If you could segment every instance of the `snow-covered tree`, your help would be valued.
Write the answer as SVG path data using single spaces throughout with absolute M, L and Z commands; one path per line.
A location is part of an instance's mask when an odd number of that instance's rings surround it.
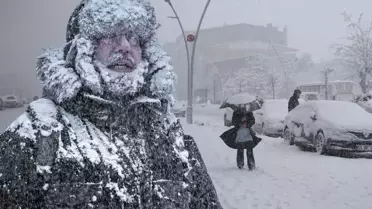
M 268 78 L 268 84 L 272 94 L 272 98 L 275 99 L 277 94 L 278 89 L 281 85 L 283 82 L 283 80 L 282 80 L 278 70 L 275 68 L 268 70 L 268 75 L 267 80 Z
M 346 38 L 347 42 L 346 44 L 340 44 L 334 45 L 335 50 L 335 54 L 340 58 L 341 63 L 347 67 L 350 71 L 351 76 L 358 76 L 359 80 L 359 84 L 363 92 L 366 93 L 368 90 L 368 77 L 370 77 L 372 72 L 372 22 L 368 21 L 364 21 L 362 13 L 356 20 L 352 20 L 352 16 L 346 13 L 342 13 L 342 14 L 347 25 L 348 33 Z
M 247 64 L 248 68 L 242 68 L 233 73 L 233 75 L 228 78 L 224 85 L 225 91 L 231 93 L 229 94 L 234 94 L 242 92 L 247 92 L 256 95 L 263 96 L 267 94 L 269 90 L 267 83 L 268 77 L 268 72 L 263 62 L 263 57 L 257 54 L 253 59 L 249 59 Z

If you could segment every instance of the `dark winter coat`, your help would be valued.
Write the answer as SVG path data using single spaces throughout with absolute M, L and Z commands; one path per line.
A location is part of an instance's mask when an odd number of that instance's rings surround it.
M 243 108 L 237 108 L 233 113 L 232 122 L 234 126 L 234 128 L 232 128 L 224 132 L 220 137 L 228 147 L 235 149 L 240 149 L 245 148 L 245 149 L 249 148 L 249 149 L 253 148 L 258 145 L 258 144 L 262 139 L 256 136 L 255 132 L 252 130 L 252 126 L 255 124 L 255 120 L 254 116 L 252 112 L 248 112 Z M 253 144 L 251 143 L 236 143 L 236 139 L 237 133 L 242 124 L 242 117 L 244 117 L 244 116 L 248 119 L 246 120 L 247 126 L 249 128 L 253 138 Z
M 239 128 L 242 124 L 242 119 L 245 115 L 246 119 L 247 127 L 250 128 L 255 124 L 255 119 L 253 113 L 251 112 L 246 111 L 244 108 L 237 108 L 233 113 L 232 119 L 232 123 L 234 126 Z
M 290 98 L 288 102 L 288 112 L 289 112 L 295 108 L 299 105 L 299 101 L 298 100 L 299 98 L 296 94 L 295 92 Z
M 115 86 L 117 80 L 112 80 L 114 84 L 106 82 L 108 75 L 94 63 L 93 56 L 94 48 L 91 41 L 85 37 L 68 32 L 69 42 L 64 49 L 47 51 L 38 59 L 37 71 L 43 87 L 43 97 L 31 103 L 20 117 L 14 121 L 0 137 L 0 208 L 42 209 L 83 209 L 88 208 L 107 209 L 222 209 L 217 194 L 198 149 L 192 137 L 185 135 L 179 122 L 169 110 L 173 92 L 174 74 L 170 59 L 160 47 L 155 37 L 147 39 L 142 48 L 144 62 L 142 67 L 123 77 L 124 84 Z M 83 2 L 94 2 L 98 5 L 107 2 L 113 2 L 109 6 L 136 12 L 140 10 L 121 7 L 115 4 L 123 1 L 105 0 L 92 0 Z M 149 21 L 138 22 L 129 28 L 151 30 L 146 25 Z M 137 12 L 135 18 L 146 18 L 155 16 Z M 91 7 L 101 9 L 109 15 L 118 14 L 101 7 Z M 141 34 L 145 40 L 152 32 Z M 115 25 L 110 19 L 106 26 Z M 128 4 L 130 6 L 138 6 L 137 2 Z M 85 27 L 85 34 L 90 31 Z

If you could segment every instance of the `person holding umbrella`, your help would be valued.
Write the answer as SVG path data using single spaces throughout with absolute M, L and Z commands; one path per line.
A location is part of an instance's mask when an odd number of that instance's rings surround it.
M 255 169 L 255 160 L 253 152 L 253 149 L 262 139 L 256 136 L 255 132 L 252 129 L 252 127 L 255 123 L 255 119 L 252 111 L 259 109 L 263 102 L 263 101 L 258 102 L 254 101 L 246 104 L 240 104 L 238 105 L 225 103 L 220 107 L 223 108 L 229 107 L 234 110 L 232 118 L 232 123 L 234 127 L 223 133 L 220 137 L 224 141 L 226 145 L 233 149 L 237 149 L 237 165 L 239 169 L 244 169 L 244 151 L 246 148 L 247 160 L 247 164 L 249 169 L 251 170 Z M 256 104 L 260 104 L 258 108 Z
M 237 131 L 235 140 L 237 144 L 238 149 L 237 150 L 237 165 L 239 169 L 243 169 L 244 165 L 244 149 L 246 149 L 247 161 L 248 168 L 251 170 L 255 168 L 255 161 L 253 151 L 254 144 L 253 143 L 253 137 L 254 133 L 251 128 L 255 123 L 255 119 L 253 113 L 248 111 L 251 105 L 247 104 L 246 106 L 240 105 L 238 109 L 236 109 L 233 113 L 232 123 Z

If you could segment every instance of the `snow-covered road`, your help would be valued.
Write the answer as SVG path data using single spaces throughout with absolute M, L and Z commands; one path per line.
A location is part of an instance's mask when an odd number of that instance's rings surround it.
M 247 169 L 239 170 L 236 166 L 236 151 L 228 148 L 218 136 L 227 129 L 222 124 L 223 113 L 215 107 L 204 107 L 196 106 L 194 120 L 204 122 L 205 126 L 187 125 L 183 119 L 185 132 L 194 136 L 216 187 L 221 201 L 225 209 L 302 209 L 372 209 L 372 161 L 368 159 L 351 159 L 328 156 L 320 156 L 315 153 L 301 151 L 295 146 L 290 147 L 280 139 L 265 137 L 255 150 L 256 163 L 259 169 L 252 172 Z
M 14 108 L 10 109 L 0 110 L 0 133 L 2 133 L 10 124 L 10 123 L 23 113 L 26 109 L 26 106 L 22 108 Z
M 237 152 L 225 146 L 219 136 L 224 131 L 228 129 L 222 126 L 222 111 L 218 110 L 216 106 L 203 107 L 196 105 L 194 119 L 198 123 L 204 122 L 204 126 L 186 124 L 183 119 L 185 132 L 194 136 L 213 180 L 221 201 L 225 209 L 330 209 L 372 209 L 372 159 L 351 159 L 327 156 L 320 156 L 314 153 L 300 151 L 297 147 L 289 147 L 280 139 L 265 137 L 255 150 L 256 163 L 259 168 L 255 171 L 250 171 L 246 168 L 242 170 L 237 169 L 235 160 Z M 8 124 L 23 112 L 24 108 L 0 111 L 0 133 L 4 130 Z

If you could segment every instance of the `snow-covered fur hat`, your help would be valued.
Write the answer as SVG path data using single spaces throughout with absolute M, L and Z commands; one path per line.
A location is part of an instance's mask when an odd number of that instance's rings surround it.
M 107 99 L 107 92 L 116 92 L 121 91 L 128 95 L 133 96 L 140 94 L 153 98 L 166 99 L 172 103 L 173 99 L 172 94 L 176 77 L 174 73 L 170 58 L 161 47 L 155 35 L 157 24 L 153 7 L 145 0 L 83 0 L 77 7 L 71 16 L 67 28 L 67 43 L 63 50 L 48 50 L 38 59 L 37 66 L 37 71 L 43 87 L 44 96 L 52 100 L 58 104 L 72 99 L 83 89 L 88 90 L 92 94 Z M 127 31 L 132 32 L 140 36 L 140 41 L 142 52 L 142 61 L 134 71 L 125 75 L 113 76 L 98 67 L 94 60 L 95 41 L 99 38 L 107 36 L 123 29 Z M 121 81 L 116 85 L 114 82 Z
M 81 34 L 85 38 L 91 40 L 98 39 L 117 32 L 123 31 L 136 32 L 140 31 L 139 35 L 142 44 L 148 40 L 154 35 L 157 27 L 157 23 L 154 8 L 147 1 L 141 0 L 83 0 L 77 7 L 71 16 L 67 28 L 67 42 L 71 41 L 77 34 Z

